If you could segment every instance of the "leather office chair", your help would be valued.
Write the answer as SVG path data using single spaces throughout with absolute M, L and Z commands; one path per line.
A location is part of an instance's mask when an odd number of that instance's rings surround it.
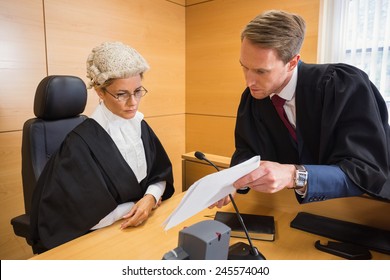
M 44 78 L 39 84 L 36 90 L 34 102 L 34 113 L 36 117 L 28 120 L 24 123 L 22 137 L 22 176 L 25 213 L 10 220 L 14 231 L 17 236 L 24 237 L 29 245 L 31 245 L 30 230 L 30 213 L 32 196 L 37 180 L 49 158 L 55 153 L 69 132 L 79 124 L 84 121 L 87 117 L 81 114 L 85 109 L 87 98 L 87 91 L 85 83 L 79 78 L 74 76 L 66 76 L 53 75 Z

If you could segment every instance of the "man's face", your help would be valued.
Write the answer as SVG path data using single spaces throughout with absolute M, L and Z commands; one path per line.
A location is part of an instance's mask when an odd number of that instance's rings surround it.
M 291 61 L 286 64 L 278 58 L 276 51 L 274 49 L 262 48 L 254 44 L 245 37 L 241 44 L 240 63 L 243 69 L 244 74 L 247 86 L 250 88 L 251 94 L 255 99 L 262 99 L 274 93 L 279 93 L 286 85 L 290 79 L 292 74 L 292 71 L 296 65 L 299 56 L 295 56 Z

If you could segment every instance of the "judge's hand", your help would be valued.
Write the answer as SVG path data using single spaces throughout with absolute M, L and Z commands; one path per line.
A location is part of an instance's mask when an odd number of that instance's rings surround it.
M 120 228 L 122 229 L 126 228 L 130 226 L 138 226 L 145 222 L 148 218 L 151 212 L 155 207 L 156 205 L 156 201 L 153 195 L 149 194 L 147 194 L 137 202 L 132 208 L 129 213 L 124 216 L 123 217 L 124 221 L 121 225 Z M 159 203 L 157 203 L 158 207 Z
M 247 186 L 254 190 L 259 192 L 270 193 L 275 193 L 285 188 L 292 188 L 294 183 L 293 179 L 295 175 L 295 166 L 291 164 L 280 164 L 276 162 L 266 161 L 262 161 L 258 168 L 237 180 L 233 185 L 237 189 Z

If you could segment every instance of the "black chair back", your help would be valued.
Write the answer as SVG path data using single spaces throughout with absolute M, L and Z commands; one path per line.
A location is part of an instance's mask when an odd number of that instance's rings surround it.
M 44 78 L 39 84 L 36 91 L 34 102 L 34 113 L 36 117 L 26 121 L 23 127 L 22 144 L 22 176 L 25 214 L 19 216 L 12 219 L 11 222 L 16 235 L 26 238 L 27 243 L 31 245 L 30 238 L 30 215 L 31 203 L 32 197 L 36 183 L 46 163 L 57 150 L 65 138 L 68 133 L 87 118 L 85 115 L 81 115 L 85 108 L 87 99 L 87 91 L 85 83 L 79 78 L 74 76 L 53 75 Z

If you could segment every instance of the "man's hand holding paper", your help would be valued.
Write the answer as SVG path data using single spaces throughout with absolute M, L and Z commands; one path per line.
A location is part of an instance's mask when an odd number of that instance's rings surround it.
M 165 227 L 165 231 L 184 221 L 204 209 L 214 204 L 223 199 L 236 190 L 233 186 L 233 183 L 240 178 L 259 167 L 260 163 L 260 156 L 256 156 L 242 163 L 232 167 L 206 176 L 195 182 L 188 190 L 178 206 L 167 219 L 164 223 Z

